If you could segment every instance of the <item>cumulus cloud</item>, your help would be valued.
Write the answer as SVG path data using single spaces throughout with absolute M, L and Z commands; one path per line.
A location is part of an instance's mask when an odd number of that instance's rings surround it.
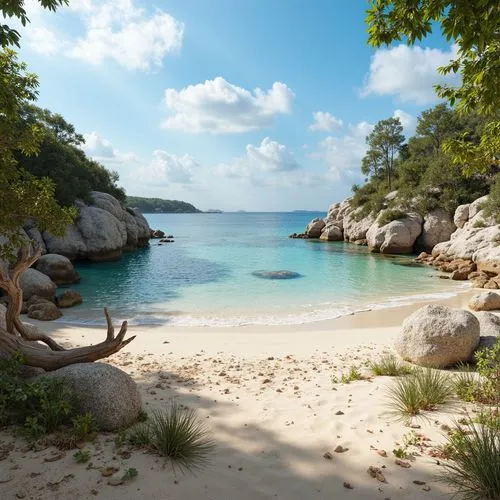
M 66 16 L 76 17 L 83 28 L 83 33 L 79 36 L 68 37 L 67 31 L 59 32 L 50 24 L 53 14 L 44 12 L 37 2 L 32 0 L 26 3 L 28 15 L 33 24 L 29 25 L 24 36 L 32 49 L 40 53 L 49 54 L 60 53 L 66 56 L 94 64 L 99 64 L 111 60 L 130 70 L 146 70 L 161 66 L 166 55 L 178 52 L 182 45 L 184 25 L 166 12 L 158 9 L 151 13 L 137 5 L 134 0 L 109 0 L 105 1 L 89 0 L 78 0 L 70 2 L 70 8 L 60 8 L 58 12 Z
M 413 135 L 414 135 L 416 126 L 416 118 L 413 116 L 400 109 L 395 109 L 393 116 L 395 118 L 399 118 L 404 130 L 404 135 L 408 138 Z
M 457 46 L 453 45 L 447 50 L 424 48 L 418 46 L 410 47 L 402 44 L 391 48 L 377 50 L 371 61 L 370 68 L 362 94 L 364 96 L 372 94 L 381 95 L 393 95 L 405 102 L 413 102 L 420 105 L 429 104 L 438 100 L 432 85 L 445 83 L 454 85 L 459 83 L 459 75 L 440 75 L 437 70 L 438 67 L 448 64 L 450 60 L 455 58 L 457 53 Z
M 90 157 L 102 163 L 121 163 L 137 161 L 137 157 L 132 153 L 121 153 L 118 149 L 114 148 L 110 141 L 100 135 L 97 132 L 93 131 L 87 134 L 83 134 L 85 142 L 82 146 L 83 151 Z
M 180 156 L 174 154 L 170 154 L 162 150 L 155 150 L 153 153 L 153 159 L 150 164 L 139 170 L 137 178 L 144 184 L 157 185 L 167 185 L 171 183 L 186 184 L 192 184 L 194 181 L 195 170 L 200 166 L 193 157 L 187 154 Z
M 232 164 L 219 164 L 215 169 L 215 174 L 222 177 L 246 179 L 254 184 L 265 185 L 270 182 L 274 184 L 277 177 L 286 177 L 288 173 L 292 172 L 299 169 L 300 165 L 296 160 L 293 154 L 283 145 L 267 137 L 262 140 L 261 145 L 257 146 L 249 144 L 246 147 L 246 153 L 243 157 L 237 158 Z
M 328 112 L 317 111 L 313 113 L 313 123 L 308 127 L 310 131 L 318 131 L 331 132 L 335 130 L 341 129 L 343 126 L 343 121 L 335 117 Z
M 294 93 L 284 83 L 275 82 L 270 90 L 264 91 L 257 88 L 253 92 L 232 84 L 220 77 L 178 90 L 171 88 L 165 90 L 165 104 L 171 115 L 163 122 L 162 127 L 168 129 L 174 129 L 192 133 L 208 132 L 213 134 L 230 133 L 240 133 L 258 129 L 270 125 L 277 114 L 290 113 L 294 99 Z

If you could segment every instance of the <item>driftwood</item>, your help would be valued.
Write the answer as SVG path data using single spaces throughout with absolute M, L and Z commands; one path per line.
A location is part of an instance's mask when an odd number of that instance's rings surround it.
M 75 363 L 91 362 L 105 358 L 119 351 L 133 340 L 135 336 L 125 339 L 128 326 L 126 320 L 122 323 L 119 333 L 115 336 L 113 324 L 107 310 L 104 309 L 107 325 L 107 335 L 105 340 L 99 344 L 69 349 L 65 349 L 48 336 L 41 333 L 33 334 L 26 329 L 20 319 L 23 300 L 20 284 L 20 278 L 23 272 L 39 258 L 40 254 L 39 250 L 32 251 L 31 245 L 25 245 L 19 250 L 15 264 L 9 267 L 6 263 L 0 264 L 0 287 L 7 293 L 9 300 L 6 315 L 6 329 L 0 328 L 0 353 L 11 355 L 18 353 L 22 355 L 25 365 L 42 368 L 48 371 L 54 370 Z M 37 346 L 35 341 L 41 342 L 46 345 Z

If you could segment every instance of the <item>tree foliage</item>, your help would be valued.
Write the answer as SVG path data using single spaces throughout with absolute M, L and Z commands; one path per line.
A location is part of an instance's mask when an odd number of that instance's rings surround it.
M 190 203 L 174 200 L 167 200 L 156 198 L 148 198 L 128 196 L 127 195 L 126 202 L 128 206 L 136 208 L 143 213 L 199 213 L 200 211 Z
M 4 19 L 13 18 L 17 18 L 24 27 L 29 22 L 30 22 L 24 5 L 26 1 L 22 0 L 2 0 L 0 3 L 0 13 Z M 18 47 L 20 46 L 20 35 L 18 31 L 4 24 L 5 25 L 0 24 L 0 46 L 4 48 L 14 45 Z M 39 2 L 43 8 L 54 11 L 59 7 L 68 4 L 68 0 L 39 0 Z
M 376 47 L 404 39 L 409 46 L 429 35 L 438 24 L 446 41 L 453 41 L 457 46 L 457 55 L 449 64 L 438 69 L 441 74 L 460 74 L 461 82 L 460 86 L 439 85 L 435 86 L 438 96 L 448 101 L 451 106 L 455 105 L 459 113 L 466 114 L 474 111 L 487 116 L 496 117 L 500 100 L 500 5 L 497 0 L 474 0 L 470 1 L 440 0 L 371 0 L 366 20 L 368 26 L 369 44 Z M 500 150 L 500 141 L 498 115 L 493 123 L 484 130 L 481 141 L 477 143 L 470 142 L 466 135 L 445 142 L 444 146 L 451 156 L 455 164 L 462 166 L 467 176 L 500 165 L 498 154 Z

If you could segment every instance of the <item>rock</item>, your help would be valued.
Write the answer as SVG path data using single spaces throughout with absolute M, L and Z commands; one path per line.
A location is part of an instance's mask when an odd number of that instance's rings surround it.
M 476 312 L 475 315 L 479 322 L 480 326 L 480 340 L 476 352 L 481 350 L 485 348 L 489 348 L 493 346 L 497 340 L 500 335 L 500 317 L 492 313 L 488 312 Z
M 78 412 L 83 413 L 89 412 L 93 414 L 101 431 L 112 431 L 128 427 L 137 420 L 141 407 L 141 398 L 137 385 L 129 375 L 115 367 L 107 364 L 94 362 L 73 364 L 46 374 L 45 376 L 66 381 L 74 394 L 74 403 Z
M 20 281 L 20 285 L 23 292 L 23 299 L 28 300 L 33 295 L 35 295 L 53 300 L 56 292 L 56 285 L 49 277 L 37 270 L 29 267 L 21 276 Z
M 79 274 L 75 271 L 72 263 L 68 258 L 57 254 L 46 254 L 39 258 L 36 264 L 36 269 L 50 278 L 56 285 L 60 285 L 77 283 L 81 280 Z
M 492 279 L 490 279 L 484 284 L 483 288 L 488 289 L 493 289 L 495 290 L 500 288 L 496 280 Z
M 421 233 L 416 242 L 417 247 L 426 250 L 431 250 L 437 244 L 450 239 L 451 235 L 456 229 L 456 225 L 448 213 L 441 209 L 436 209 L 425 215 Z
M 474 295 L 470 300 L 469 304 L 469 308 L 475 311 L 481 311 L 500 310 L 500 294 L 495 292 L 485 292 L 480 294 Z
M 42 302 L 37 302 L 28 307 L 28 317 L 34 319 L 42 321 L 51 321 L 60 318 L 62 314 L 54 303 L 47 301 L 40 301 Z
M 469 360 L 473 352 L 479 343 L 480 327 L 478 319 L 470 312 L 458 309 L 453 309 L 443 305 L 428 305 L 419 309 L 405 319 L 395 342 L 395 349 L 401 357 L 418 365 L 442 368 Z
M 344 219 L 344 240 L 349 242 L 366 241 L 367 232 L 374 222 L 374 218 L 370 213 L 368 216 L 360 218 L 361 208 L 357 208 L 357 209 L 347 214 Z
M 462 228 L 469 218 L 469 209 L 470 205 L 468 204 L 464 204 L 466 205 L 461 205 L 456 208 L 454 216 L 454 223 L 458 228 Z
M 253 276 L 264 279 L 276 280 L 289 279 L 293 279 L 302 277 L 302 275 L 296 272 L 284 270 L 277 271 L 256 271 L 252 272 Z
M 320 239 L 328 241 L 343 241 L 343 232 L 338 226 L 333 223 L 328 223 L 324 228 L 321 233 Z
M 470 271 L 466 268 L 462 268 L 454 271 L 452 273 L 450 278 L 453 280 L 466 280 L 468 279 L 468 275 Z
M 394 220 L 389 223 L 382 226 L 376 221 L 367 232 L 366 237 L 370 250 L 375 252 L 399 254 L 406 253 L 411 253 L 416 240 L 422 230 L 422 216 L 412 213 L 401 219 Z M 384 211 L 379 214 L 378 221 Z
M 475 218 L 476 215 L 481 211 L 482 207 L 487 200 L 489 196 L 484 196 L 479 198 L 474 201 L 469 205 L 469 209 L 468 220 L 470 221 Z
M 57 305 L 61 308 L 68 308 L 82 303 L 82 298 L 79 292 L 69 289 L 63 291 L 63 293 L 59 295 L 56 299 Z
M 156 230 L 151 230 L 151 237 L 152 239 L 156 239 L 165 238 L 165 233 L 162 231 L 158 229 Z
M 39 230 L 35 227 L 34 226 L 30 227 L 25 226 L 24 229 L 29 239 L 33 241 L 35 246 L 39 248 L 41 252 L 42 256 L 43 255 L 47 253 L 47 249 L 44 241 L 42 235 Z
M 62 236 L 54 236 L 48 231 L 44 231 L 42 235 L 46 245 L 48 252 L 65 256 L 71 260 L 75 260 L 77 258 L 85 258 L 86 256 L 87 247 L 82 235 L 75 225 L 72 224 L 67 227 L 65 234 Z
M 326 225 L 323 219 L 316 218 L 311 221 L 307 226 L 305 230 L 305 233 L 311 238 L 319 238 L 322 232 Z

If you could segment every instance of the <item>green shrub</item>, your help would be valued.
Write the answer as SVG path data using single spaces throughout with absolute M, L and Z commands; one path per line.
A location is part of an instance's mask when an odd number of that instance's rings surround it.
M 480 402 L 491 404 L 500 404 L 500 337 L 497 337 L 495 344 L 491 347 L 482 349 L 476 353 L 475 357 L 477 364 L 477 371 L 481 377 L 480 392 Z
M 81 415 L 78 415 L 72 419 L 72 433 L 78 440 L 83 441 L 92 441 L 96 438 L 99 428 L 95 418 L 93 414 L 89 412 Z
M 171 461 L 173 467 L 178 467 L 182 470 L 190 470 L 199 468 L 206 465 L 215 446 L 206 428 L 194 410 L 182 409 L 174 402 L 168 409 L 163 411 L 157 410 L 153 412 L 147 422 L 139 424 L 131 431 L 130 442 L 138 446 L 144 446 Z
M 450 463 L 444 463 L 440 479 L 450 485 L 457 494 L 468 500 L 476 500 L 485 499 L 496 500 L 500 499 L 500 442 L 498 431 L 491 427 L 483 425 L 472 425 L 469 431 L 465 432 L 458 429 L 451 433 L 445 446 L 449 453 Z
M 390 354 L 382 356 L 378 361 L 371 362 L 369 366 L 374 375 L 379 376 L 399 376 L 408 375 L 412 372 L 412 368 L 407 364 L 399 361 L 394 355 Z
M 494 217 L 497 223 L 500 223 L 500 175 L 497 173 L 495 181 L 491 186 L 489 195 L 487 200 L 484 204 L 482 208 L 483 208 L 487 217 L 491 216 Z
M 378 219 L 377 221 L 380 226 L 383 226 L 395 220 L 398 220 L 403 218 L 406 217 L 406 213 L 403 211 L 399 209 L 386 209 Z
M 89 461 L 91 456 L 90 451 L 88 450 L 83 450 L 83 449 L 78 451 L 73 454 L 73 457 L 77 463 L 85 463 Z

